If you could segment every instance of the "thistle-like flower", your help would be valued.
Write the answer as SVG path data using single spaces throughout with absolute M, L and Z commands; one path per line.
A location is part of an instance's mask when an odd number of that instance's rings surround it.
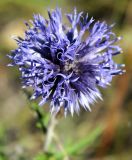
M 104 88 L 109 85 L 111 81 L 113 76 L 123 73 L 122 67 L 125 65 L 121 64 L 117 64 L 113 61 L 112 57 L 118 54 L 122 51 L 120 47 L 114 44 L 122 38 L 116 36 L 112 31 L 111 31 L 114 25 L 108 25 L 104 22 L 94 22 L 93 18 L 89 19 L 88 14 L 84 17 L 82 12 L 77 14 L 76 8 L 73 14 L 67 14 L 66 16 L 70 23 L 70 27 L 62 23 L 62 16 L 61 9 L 57 9 L 52 12 L 48 11 L 49 20 L 45 19 L 40 15 L 34 15 L 34 19 L 30 24 L 26 23 L 27 28 L 28 28 L 25 32 L 25 39 L 18 37 L 16 40 L 19 47 L 11 52 L 13 53 L 9 56 L 13 61 L 12 66 L 17 65 L 22 75 L 22 79 L 23 87 L 32 87 L 34 92 L 31 99 L 35 99 L 41 97 L 40 105 L 44 105 L 48 100 L 50 103 L 50 109 L 51 113 L 58 113 L 61 107 L 64 107 L 64 112 L 66 116 L 68 111 L 73 115 L 74 112 L 79 113 L 80 107 L 81 106 L 86 109 L 91 110 L 89 105 L 95 102 L 98 98 L 101 99 L 101 95 L 97 87 L 100 86 Z M 87 31 L 88 36 L 85 35 Z

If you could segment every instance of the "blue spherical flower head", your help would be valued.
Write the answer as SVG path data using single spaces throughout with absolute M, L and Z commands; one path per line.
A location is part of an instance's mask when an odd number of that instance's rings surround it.
M 18 46 L 18 48 L 12 51 L 12 55 L 10 57 L 13 61 L 12 66 L 17 65 L 21 73 L 22 77 L 23 87 L 32 87 L 34 92 L 31 99 L 38 99 L 36 98 L 41 97 L 40 105 L 44 105 L 48 101 L 50 101 L 50 109 L 51 113 L 58 113 L 61 107 L 64 107 L 64 112 L 66 116 L 68 111 L 73 115 L 74 112 L 79 113 L 80 107 L 81 106 L 87 110 L 91 110 L 89 105 L 94 103 L 98 98 L 101 99 L 101 95 L 97 87 L 100 86 L 104 88 L 109 85 L 111 81 L 113 76 L 124 73 L 122 69 L 123 65 L 117 64 L 113 61 L 112 57 L 118 54 L 122 51 L 120 47 L 114 44 L 119 41 L 121 37 L 117 37 L 112 31 L 111 32 L 113 25 L 108 25 L 104 22 L 94 22 L 93 18 L 89 19 L 87 14 L 85 17 L 82 12 L 77 14 L 76 8 L 73 14 L 66 14 L 67 18 L 71 24 L 70 27 L 67 26 L 62 23 L 62 16 L 61 9 L 58 8 L 52 12 L 48 11 L 49 20 L 45 19 L 40 15 L 34 15 L 34 19 L 30 25 L 26 23 L 28 29 L 25 32 L 25 39 L 19 37 L 16 39 Z M 88 35 L 85 39 L 84 36 L 87 31 Z

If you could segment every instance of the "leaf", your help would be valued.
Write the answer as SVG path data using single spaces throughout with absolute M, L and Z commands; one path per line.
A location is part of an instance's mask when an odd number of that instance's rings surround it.
M 102 132 L 104 128 L 101 124 L 100 126 L 96 127 L 89 135 L 88 133 L 88 136 L 82 139 L 77 143 L 72 145 L 71 143 L 71 145 L 67 147 L 66 151 L 67 155 L 74 155 L 78 153 L 91 145 L 92 145 L 97 138 Z M 61 153 L 60 153 L 56 154 L 56 156 L 57 160 L 61 160 L 61 159 L 64 155 Z
M 33 160 L 57 160 L 55 159 L 54 158 L 53 154 L 49 153 L 44 153 L 46 154 L 43 153 L 41 153 L 37 155 Z

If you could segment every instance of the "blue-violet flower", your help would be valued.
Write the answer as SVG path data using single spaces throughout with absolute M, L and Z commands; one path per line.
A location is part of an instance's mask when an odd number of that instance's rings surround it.
M 121 48 L 114 44 L 122 38 L 116 36 L 112 31 L 111 31 L 114 25 L 107 25 L 106 22 L 94 22 L 93 18 L 89 19 L 88 14 L 84 16 L 82 12 L 77 14 L 76 8 L 73 14 L 67 14 L 66 16 L 70 23 L 70 27 L 62 23 L 62 16 L 61 9 L 58 8 L 53 11 L 48 11 L 49 20 L 45 19 L 40 15 L 34 15 L 34 19 L 30 24 L 26 23 L 27 28 L 28 28 L 25 32 L 25 38 L 18 37 L 16 40 L 19 47 L 11 52 L 13 53 L 9 56 L 13 61 L 12 66 L 16 65 L 18 66 L 22 76 L 23 87 L 32 87 L 34 92 L 31 99 L 35 99 L 41 96 L 40 106 L 44 105 L 48 101 L 50 101 L 50 111 L 55 114 L 59 112 L 60 108 L 63 107 L 65 115 L 69 112 L 73 115 L 74 112 L 79 113 L 80 107 L 81 106 L 86 109 L 91 110 L 89 104 L 93 104 L 98 98 L 101 99 L 101 94 L 97 87 L 100 86 L 104 88 L 109 85 L 111 81 L 113 76 L 121 74 L 125 71 L 122 70 L 123 64 L 116 64 L 112 58 L 116 55 L 122 52 Z

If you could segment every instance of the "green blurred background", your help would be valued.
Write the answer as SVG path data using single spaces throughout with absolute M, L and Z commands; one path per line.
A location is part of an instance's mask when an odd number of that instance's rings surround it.
M 83 137 L 87 137 L 91 136 L 93 130 L 99 126 L 103 126 L 103 129 L 93 142 L 89 145 L 85 144 L 76 155 L 71 155 L 69 160 L 132 160 L 132 0 L 0 0 L 0 160 L 28 160 L 32 159 L 42 150 L 43 140 L 43 136 L 41 130 L 36 127 L 36 123 L 37 119 L 35 113 L 29 109 L 30 102 L 28 100 L 23 90 L 21 90 L 21 85 L 17 68 L 10 68 L 6 66 L 9 62 L 9 60 L 6 56 L 10 51 L 16 47 L 15 41 L 11 37 L 15 35 L 23 36 L 24 31 L 26 28 L 23 22 L 32 19 L 32 13 L 41 13 L 42 15 L 47 17 L 46 13 L 48 8 L 54 9 L 57 6 L 62 8 L 63 13 L 67 13 L 73 11 L 74 7 L 76 7 L 78 11 L 82 11 L 87 12 L 97 20 L 106 20 L 108 24 L 116 23 L 114 30 L 118 35 L 122 35 L 123 39 L 119 43 L 124 52 L 122 54 L 115 58 L 115 61 L 126 64 L 126 73 L 122 76 L 118 76 L 113 79 L 112 85 L 105 90 L 101 90 L 104 98 L 104 102 L 99 102 L 92 106 L 92 112 L 87 112 L 82 109 L 80 115 L 81 116 L 74 115 L 74 117 L 69 116 L 66 118 L 59 118 L 59 122 L 56 131 L 60 138 L 61 143 L 67 148 L 71 146 L 71 144 L 75 144 L 80 141 Z M 44 112 L 48 112 L 46 108 Z M 55 145 L 57 150 L 60 151 Z

